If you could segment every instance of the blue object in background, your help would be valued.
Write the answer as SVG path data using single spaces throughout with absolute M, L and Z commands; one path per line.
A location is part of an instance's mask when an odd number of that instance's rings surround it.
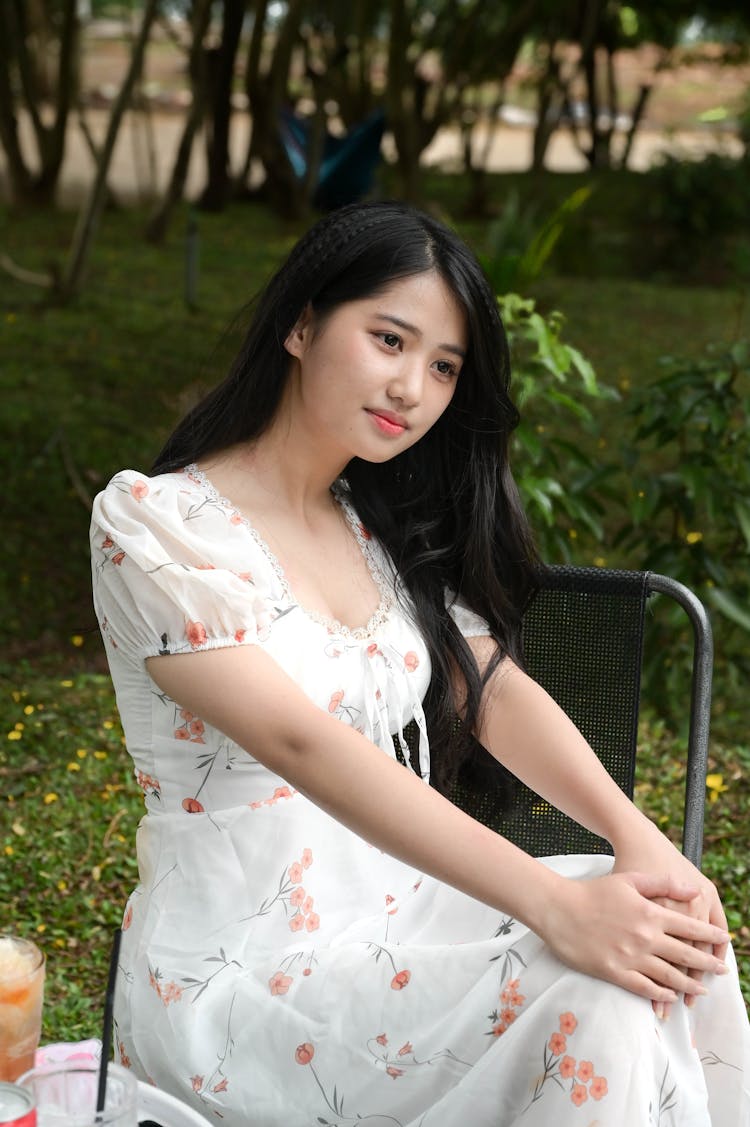
M 383 110 L 378 110 L 341 138 L 326 132 L 313 203 L 319 209 L 329 211 L 362 198 L 372 189 L 375 171 L 381 156 L 380 147 L 385 125 Z M 310 121 L 289 110 L 282 110 L 279 123 L 281 140 L 295 175 L 301 180 L 306 176 L 311 130 Z

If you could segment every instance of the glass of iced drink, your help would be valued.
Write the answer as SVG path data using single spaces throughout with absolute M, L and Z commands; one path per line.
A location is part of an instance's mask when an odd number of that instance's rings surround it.
M 0 1081 L 13 1081 L 34 1065 L 34 1055 L 40 1039 L 45 963 L 44 955 L 33 942 L 13 935 L 0 934 Z
M 19 1084 L 33 1093 L 37 1115 L 37 1127 L 138 1127 L 138 1082 L 133 1073 L 114 1063 L 108 1063 L 104 1107 L 100 1113 L 96 1111 L 99 1082 L 99 1063 L 77 1060 L 70 1060 L 60 1063 L 51 1063 L 37 1067 L 20 1077 Z

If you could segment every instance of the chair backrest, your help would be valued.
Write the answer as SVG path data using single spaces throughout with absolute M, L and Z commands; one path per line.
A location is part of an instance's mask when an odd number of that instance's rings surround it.
M 710 626 L 704 609 L 693 593 L 677 582 L 651 573 L 592 568 L 552 567 L 545 570 L 524 615 L 523 638 L 527 668 L 576 724 L 623 791 L 632 798 L 634 786 L 645 607 L 651 593 L 665 594 L 677 600 L 688 613 L 695 632 L 683 850 L 697 865 L 701 855 L 713 651 Z M 512 810 L 505 810 L 501 795 L 486 784 L 486 773 L 464 772 L 450 797 L 471 814 L 536 856 L 583 852 L 611 852 L 609 844 L 571 820 L 523 785 L 516 784 Z

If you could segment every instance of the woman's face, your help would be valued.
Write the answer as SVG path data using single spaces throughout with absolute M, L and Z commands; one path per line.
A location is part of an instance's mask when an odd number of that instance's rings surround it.
M 343 466 L 354 456 L 373 462 L 384 462 L 417 442 L 445 411 L 454 393 L 468 346 L 466 316 L 440 276 L 432 271 L 398 280 L 376 295 L 341 305 L 319 325 L 308 311 L 300 320 L 285 343 L 286 350 L 297 360 L 286 395 L 293 428 L 302 428 L 332 452 L 336 447 Z

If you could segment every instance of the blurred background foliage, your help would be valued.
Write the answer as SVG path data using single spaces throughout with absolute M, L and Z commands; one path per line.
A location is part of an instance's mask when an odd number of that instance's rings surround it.
M 524 415 L 514 443 L 516 473 L 546 561 L 660 570 L 690 585 L 711 610 L 717 642 L 707 868 L 725 893 L 745 983 L 750 982 L 750 936 L 742 919 L 750 790 L 745 686 L 750 667 L 750 356 L 750 11 L 745 3 L 675 0 L 626 4 L 615 0 L 362 0 L 357 5 L 333 0 L 5 0 L 0 5 L 0 435 L 4 550 L 0 557 L 0 711 L 7 736 L 0 727 L 0 845 L 11 862 L 0 871 L 0 899 L 56 947 L 60 978 L 52 983 L 51 1034 L 91 1031 L 85 962 L 100 985 L 106 939 L 133 871 L 131 844 L 139 804 L 119 749 L 121 735 L 90 602 L 87 532 L 92 496 L 125 464 L 146 470 L 173 422 L 225 369 L 246 319 L 241 310 L 316 215 L 325 189 L 361 190 L 341 154 L 352 144 L 356 171 L 376 136 L 370 194 L 415 200 L 458 228 L 478 253 L 497 291 L 512 347 L 515 393 Z M 641 802 L 665 828 L 678 817 L 690 639 L 680 615 L 657 600 L 648 627 Z

